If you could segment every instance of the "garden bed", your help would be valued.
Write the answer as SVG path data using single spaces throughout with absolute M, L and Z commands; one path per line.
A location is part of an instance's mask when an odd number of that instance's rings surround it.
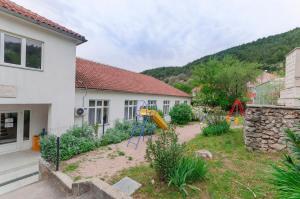
M 141 165 L 141 164 L 146 163 L 144 156 L 145 156 L 147 136 L 146 136 L 144 141 L 141 139 L 137 149 L 136 150 L 134 145 L 129 145 L 127 148 L 127 140 L 117 144 L 113 144 L 103 147 L 101 147 L 92 151 L 76 156 L 69 160 L 62 162 L 62 170 L 71 177 L 75 180 L 83 179 L 87 179 L 93 177 L 97 177 L 107 182 L 111 182 L 111 177 L 114 176 L 122 170 Z M 201 132 L 201 127 L 199 123 L 191 123 L 191 124 L 184 126 L 176 128 L 180 142 L 184 142 L 188 141 L 192 139 Z M 134 137 L 132 142 L 137 142 L 138 137 Z
M 228 133 L 220 136 L 210 137 L 205 137 L 201 135 L 188 142 L 187 153 L 191 153 L 191 154 L 200 149 L 207 149 L 213 153 L 213 160 L 208 160 L 209 172 L 206 181 L 192 184 L 197 187 L 202 191 L 197 191 L 189 190 L 189 198 L 208 198 L 221 199 L 241 198 L 245 199 L 260 198 L 275 198 L 275 191 L 273 186 L 269 184 L 272 169 L 271 164 L 280 162 L 282 155 L 279 153 L 267 154 L 263 153 L 249 152 L 246 150 L 243 139 L 242 129 L 234 129 Z M 139 182 L 144 186 L 134 194 L 134 198 L 180 198 L 181 194 L 174 188 L 168 186 L 167 184 L 159 182 L 153 169 L 147 164 L 145 164 L 140 166 L 124 170 L 113 177 L 112 183 L 117 181 L 123 177 L 128 176 Z

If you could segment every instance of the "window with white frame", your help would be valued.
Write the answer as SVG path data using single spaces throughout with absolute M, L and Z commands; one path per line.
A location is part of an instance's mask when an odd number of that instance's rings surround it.
M 163 113 L 164 115 L 168 115 L 169 114 L 170 106 L 170 101 L 168 100 L 164 100 L 163 103 Z
M 148 100 L 148 108 L 151 109 L 157 109 L 157 103 L 156 102 L 158 101 L 154 100 Z
M 184 104 L 188 104 L 188 101 L 186 100 L 185 99 Z
M 99 124 L 103 124 L 103 120 L 105 125 L 106 124 L 107 124 L 109 120 L 109 101 L 107 100 L 89 100 L 88 119 L 88 124 L 90 125 Z
M 135 119 L 137 110 L 137 100 L 125 100 L 124 115 L 124 119 L 127 120 L 131 120 Z
M 175 105 L 179 105 L 180 104 L 180 100 L 175 100 Z
M 18 36 L 8 33 L 0 32 L 1 49 L 0 52 L 2 53 L 0 56 L 0 64 L 3 64 L 9 66 L 13 66 L 23 68 L 34 69 L 38 69 L 38 70 L 42 69 L 42 54 L 43 42 L 31 39 Z

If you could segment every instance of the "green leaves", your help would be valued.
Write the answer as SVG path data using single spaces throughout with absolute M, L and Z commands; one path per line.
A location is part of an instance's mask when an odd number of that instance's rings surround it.
M 247 82 L 255 80 L 255 79 L 259 73 L 258 64 L 245 62 L 240 61 L 231 56 L 227 56 L 220 60 L 212 59 L 204 63 L 197 66 L 193 72 L 192 77 L 193 83 L 195 87 L 201 85 L 202 87 L 201 91 L 196 95 L 196 101 L 202 105 L 216 106 L 220 106 L 224 109 L 228 108 L 232 105 L 233 101 L 237 98 L 245 98 L 247 90 Z
M 170 111 L 169 114 L 173 123 L 182 125 L 186 124 L 192 120 L 192 111 L 191 107 L 187 104 L 177 104 L 179 105 L 175 105 Z
M 283 164 L 279 166 L 273 166 L 274 169 L 273 174 L 273 178 L 271 182 L 275 185 L 278 191 L 280 198 L 291 199 L 293 199 L 300 198 L 300 161 L 299 163 L 300 157 L 300 139 L 299 132 L 296 132 L 290 129 L 286 129 L 285 132 L 287 136 L 287 140 L 292 153 L 291 156 L 286 154 L 283 160 Z

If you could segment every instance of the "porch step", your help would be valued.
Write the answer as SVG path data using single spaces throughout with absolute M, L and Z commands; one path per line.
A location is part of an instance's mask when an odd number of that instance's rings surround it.
M 39 179 L 38 166 L 37 164 L 32 164 L 19 168 L 12 170 L 11 170 L 6 173 L 4 173 L 0 174 L 0 195 L 17 189 L 30 184 L 38 181 Z

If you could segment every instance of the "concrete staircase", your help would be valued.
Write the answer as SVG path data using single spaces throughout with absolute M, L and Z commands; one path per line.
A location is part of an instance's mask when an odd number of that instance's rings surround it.
M 30 151 L 24 151 L 2 155 L 0 157 L 0 195 L 7 193 L 20 188 L 38 181 L 39 179 L 38 165 L 39 157 L 39 153 L 34 152 Z
M 38 181 L 39 180 L 38 165 L 37 163 L 30 163 L 32 164 L 25 165 L 20 168 L 15 168 L 11 170 L 6 171 L 2 171 L 0 174 L 0 195 L 4 194 L 9 192 L 20 188 Z

